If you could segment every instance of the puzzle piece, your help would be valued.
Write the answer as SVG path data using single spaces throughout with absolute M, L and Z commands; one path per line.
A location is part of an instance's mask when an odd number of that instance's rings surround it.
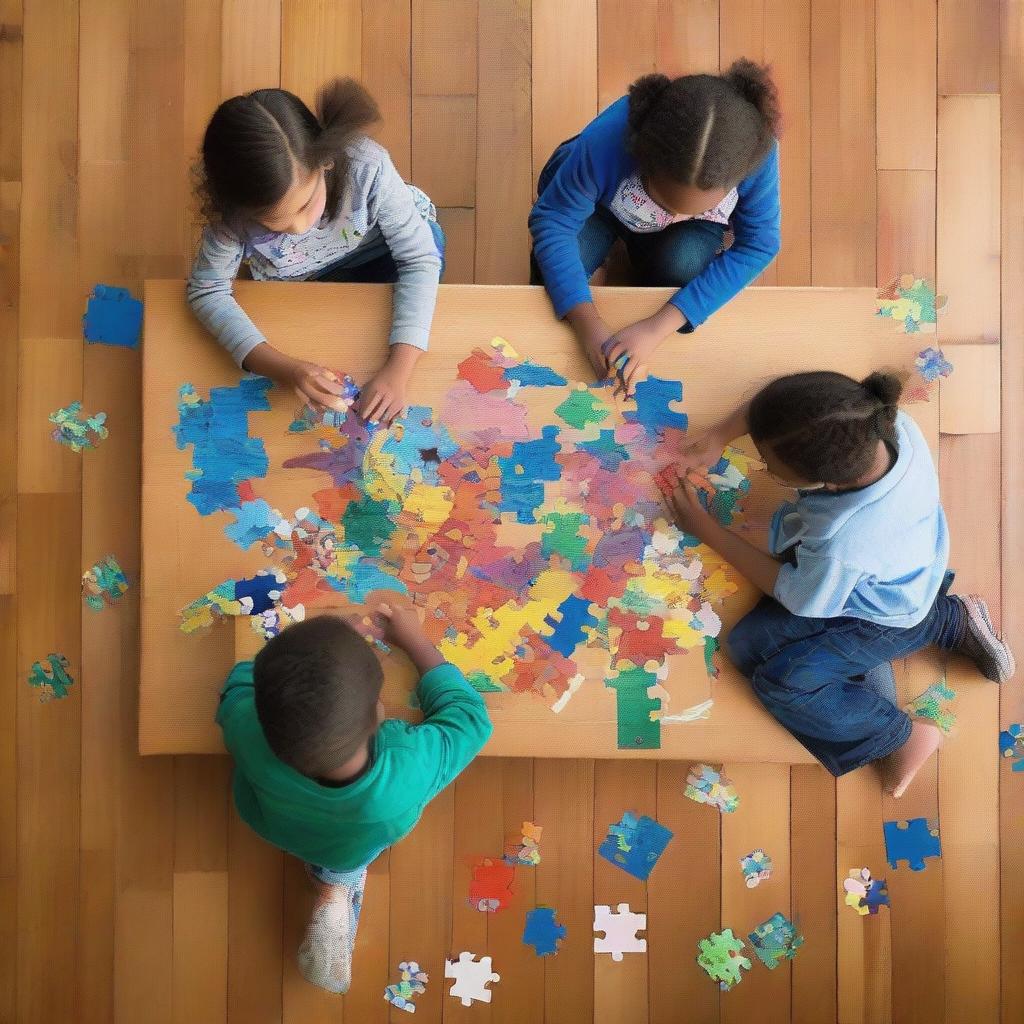
M 843 883 L 846 894 L 844 902 L 862 916 L 877 914 L 880 906 L 890 906 L 886 879 L 872 879 L 870 871 L 866 868 L 850 870 L 849 877 Z
M 626 811 L 618 824 L 609 825 L 608 835 L 598 848 L 599 855 L 640 880 L 646 880 L 657 861 L 674 835 L 671 831 L 647 816 L 637 817 L 632 812 Z
M 128 589 L 128 581 L 114 555 L 107 555 L 84 573 L 82 579 L 82 596 L 87 606 L 95 610 L 99 610 L 118 601 Z
M 1006 730 L 999 732 L 1000 757 L 1012 761 L 1012 772 L 1024 772 L 1024 726 L 1020 723 L 1012 723 Z
M 429 979 L 427 973 L 422 971 L 419 964 L 415 961 L 399 962 L 398 968 L 400 976 L 400 982 L 386 986 L 384 993 L 384 999 L 397 1008 L 413 1014 L 417 1010 L 413 1001 L 414 997 L 425 992 L 427 983 Z
M 484 956 L 477 961 L 474 954 L 464 951 L 460 953 L 458 961 L 445 960 L 445 978 L 456 979 L 449 991 L 451 996 L 460 1000 L 464 1006 L 469 1006 L 475 1001 L 491 1003 L 492 993 L 486 986 L 490 983 L 500 982 L 500 975 L 492 971 L 492 957 Z
M 877 316 L 892 318 L 899 325 L 897 329 L 905 333 L 935 333 L 937 314 L 946 306 L 947 296 L 937 296 L 929 283 L 924 278 L 916 278 L 911 274 L 903 274 L 878 292 Z
M 99 441 L 108 437 L 105 412 L 99 412 L 85 418 L 81 414 L 82 407 L 80 401 L 74 401 L 66 407 L 57 410 L 49 415 L 48 420 L 56 426 L 51 435 L 53 440 L 69 448 L 75 453 L 79 453 L 86 449 L 94 449 Z
M 794 959 L 797 950 L 804 942 L 803 936 L 799 935 L 793 923 L 780 913 L 776 913 L 772 917 L 758 925 L 753 932 L 748 935 L 748 939 L 761 962 L 771 970 L 775 968 L 782 959 Z
M 544 638 L 551 648 L 566 657 L 570 656 L 578 645 L 586 642 L 585 627 L 592 628 L 598 624 L 598 619 L 590 612 L 591 603 L 574 595 L 569 595 L 558 606 L 557 610 L 554 614 L 545 616 L 544 622 L 552 628 L 552 633 Z
M 60 653 L 52 653 L 46 656 L 48 664 L 45 668 L 39 661 L 34 662 L 31 667 L 28 678 L 29 685 L 41 689 L 40 700 L 45 703 L 53 699 L 61 699 L 67 696 L 70 688 L 75 682 L 69 673 L 69 660 Z
M 143 304 L 126 289 L 97 283 L 88 299 L 83 321 L 83 331 L 86 342 L 101 343 L 135 349 L 138 345 L 143 319 Z
M 593 931 L 605 933 L 604 938 L 594 937 L 594 953 L 609 953 L 614 961 L 621 962 L 625 953 L 646 953 L 647 945 L 646 939 L 637 937 L 637 932 L 646 930 L 647 914 L 631 913 L 628 903 L 620 903 L 613 913 L 608 905 L 595 905 Z
M 735 937 L 731 929 L 725 929 L 720 933 L 713 933 L 698 942 L 699 955 L 696 959 L 699 966 L 714 980 L 719 981 L 721 990 L 728 991 L 742 980 L 741 968 L 749 971 L 752 963 L 748 958 L 739 955 L 745 947 L 744 942 Z
M 948 377 L 953 371 L 953 365 L 946 360 L 941 350 L 933 347 L 929 347 L 921 351 L 915 358 L 915 365 L 921 377 L 928 383 L 933 383 L 941 377 Z
M 514 878 L 514 867 L 502 860 L 496 861 L 486 857 L 473 867 L 469 898 L 470 905 L 482 912 L 496 912 L 507 907 L 512 897 L 512 885 Z
M 928 719 L 934 722 L 948 736 L 956 721 L 956 716 L 946 705 L 957 697 L 955 691 L 946 686 L 944 679 L 932 685 L 925 691 L 906 705 L 907 712 L 914 717 Z
M 748 888 L 757 887 L 762 881 L 770 878 L 773 865 L 771 858 L 760 848 L 741 858 L 740 865 L 745 879 L 745 883 Z
M 566 928 L 555 921 L 556 911 L 548 907 L 538 907 L 527 913 L 522 940 L 524 944 L 533 946 L 537 956 L 548 956 L 557 954 L 559 946 L 567 933 Z
M 732 785 L 731 780 L 721 773 L 721 769 L 705 764 L 692 765 L 688 775 L 685 795 L 696 802 L 708 804 L 717 807 L 722 813 L 732 813 L 738 808 L 739 797 Z
M 672 409 L 671 405 L 675 402 L 681 402 L 683 395 L 682 382 L 650 376 L 636 385 L 634 394 L 636 408 L 625 412 L 624 417 L 627 422 L 641 424 L 648 433 L 658 433 L 669 427 L 685 432 L 687 426 L 687 416 Z
M 648 692 L 657 682 L 657 676 L 652 672 L 628 664 L 617 668 L 605 681 L 605 686 L 616 692 L 617 740 L 619 749 L 660 749 L 660 721 L 652 716 L 661 709 L 661 699 L 650 699 Z
M 577 384 L 567 399 L 555 408 L 555 414 L 575 429 L 582 430 L 590 424 L 603 422 L 609 415 L 609 408 L 599 397 L 595 390 L 583 384 Z
M 536 866 L 541 860 L 539 848 L 539 844 L 543 830 L 541 826 L 525 820 L 522 825 L 520 842 L 508 848 L 504 857 L 505 862 L 514 866 Z
M 942 856 L 938 825 L 923 818 L 915 818 L 907 821 L 903 828 L 898 821 L 883 822 L 883 828 L 887 859 L 891 867 L 896 869 L 900 860 L 906 860 L 913 871 L 924 870 L 926 858 Z
M 524 362 L 517 365 L 505 368 L 503 372 L 506 380 L 510 382 L 516 382 L 522 387 L 541 387 L 564 386 L 568 383 L 566 378 L 547 367 L 528 362 Z

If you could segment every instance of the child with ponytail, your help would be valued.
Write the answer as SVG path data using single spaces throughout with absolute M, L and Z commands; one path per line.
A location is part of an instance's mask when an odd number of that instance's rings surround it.
M 914 719 L 869 684 L 875 671 L 930 645 L 969 658 L 990 681 L 1005 682 L 1014 672 L 1013 654 L 996 633 L 982 598 L 947 594 L 954 574 L 947 572 L 949 542 L 932 455 L 915 421 L 896 407 L 903 386 L 892 374 L 874 373 L 861 382 L 831 371 L 782 376 L 683 451 L 682 470 L 715 463 L 727 441 L 749 433 L 773 478 L 796 491 L 796 501 L 783 503 L 772 519 L 768 554 L 723 527 L 703 510 L 694 487 L 685 478 L 672 495 L 678 526 L 716 550 L 765 594 L 758 605 L 735 625 L 727 641 L 729 654 L 769 712 L 836 776 L 885 757 L 888 790 L 898 798 L 943 739 L 934 722 Z
M 576 136 L 559 146 L 539 174 L 538 197 L 529 219 L 533 242 L 533 280 L 545 284 L 557 316 L 568 321 L 600 379 L 616 367 L 628 389 L 642 376 L 651 354 L 670 334 L 691 332 L 745 287 L 772 261 L 780 245 L 777 93 L 766 68 L 740 59 L 724 75 L 644 76 Z M 600 269 L 617 237 L 624 241 L 637 284 L 679 289 L 656 313 L 613 333 L 593 301 L 587 281 Z M 723 251 L 725 228 L 732 228 L 734 243 Z
M 408 379 L 428 340 L 443 260 L 444 239 L 429 198 L 400 178 L 386 150 L 363 134 L 380 117 L 375 103 L 362 86 L 350 79 L 337 79 L 321 90 L 315 115 L 298 97 L 282 89 L 262 89 L 224 101 L 216 110 L 204 134 L 198 188 L 207 222 L 187 288 L 187 298 L 194 312 L 241 368 L 294 387 L 302 400 L 341 411 L 341 387 L 333 372 L 296 354 L 282 352 L 264 336 L 233 298 L 232 283 L 244 261 L 256 280 L 305 280 L 395 283 L 389 357 L 363 389 L 355 410 L 368 421 L 389 423 L 404 411 Z

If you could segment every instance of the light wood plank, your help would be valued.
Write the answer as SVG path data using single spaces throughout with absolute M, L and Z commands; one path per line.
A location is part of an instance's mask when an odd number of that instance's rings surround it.
M 935 267 L 935 171 L 879 170 L 877 175 L 878 193 L 877 285 L 884 287 L 902 274 L 910 273 L 934 281 Z
M 443 278 L 445 283 L 474 283 L 475 223 L 475 210 L 458 207 L 448 208 L 437 208 L 438 221 L 445 235 L 446 242 L 445 255 L 445 266 Z
M 369 866 L 354 955 L 352 985 L 344 1000 L 344 1013 L 350 1019 L 362 1024 L 389 1021 L 389 1006 L 382 997 L 385 987 L 398 980 L 397 961 L 393 962 L 390 955 L 390 904 L 392 896 L 389 873 L 390 853 L 386 851 Z M 403 893 L 395 892 L 395 899 L 402 898 Z
M 412 180 L 430 196 L 437 206 L 474 207 L 476 198 L 476 144 L 477 100 L 475 95 L 415 95 L 413 101 Z
M 228 819 L 232 765 L 228 757 L 206 757 L 193 755 L 175 757 L 174 762 L 175 818 L 174 827 L 174 873 L 226 872 L 228 865 Z
M 18 901 L 17 886 L 17 878 L 13 875 L 0 877 L 0 943 L 5 950 L 14 950 L 17 946 L 17 905 Z M 17 960 L 15 956 L 6 956 L 0 962 L 0 1019 L 14 1021 L 17 1013 Z
M 397 170 L 407 180 L 411 174 L 410 148 L 411 144 L 411 5 L 409 0 L 379 0 L 371 3 L 362 3 L 362 80 L 377 101 L 383 121 L 375 132 L 377 139 L 386 147 Z
M 311 110 L 315 110 L 317 94 L 324 84 L 337 77 L 361 78 L 362 69 L 362 13 L 360 0 L 283 0 L 281 15 L 281 86 L 299 96 Z
M 260 88 L 279 87 L 281 79 L 281 40 L 282 0 L 222 0 L 221 55 L 221 100 Z
M 173 890 L 173 910 L 172 1019 L 175 1024 L 222 1024 L 227 1020 L 228 911 L 228 877 L 226 871 L 201 870 L 175 873 Z
M 412 82 L 414 95 L 469 95 L 476 93 L 477 73 L 478 0 L 412 0 Z M 414 119 L 414 136 L 417 127 Z
M 628 5 L 613 0 L 598 0 L 597 60 L 599 109 L 604 109 L 627 92 L 630 84 L 642 76 L 656 70 L 658 28 L 658 0 L 636 0 Z
M 117 905 L 117 934 L 114 967 L 115 977 L 115 1003 L 114 1024 L 132 1024 L 144 1020 L 153 1024 L 172 1024 L 173 977 L 172 972 L 173 895 L 170 889 L 156 891 L 132 887 L 121 893 Z
M 941 97 L 962 93 L 994 93 L 999 91 L 1000 0 L 975 0 L 967 4 L 959 0 L 938 0 L 938 90 Z
M 719 39 L 720 7 L 719 0 L 659 0 L 657 23 L 657 69 L 670 77 L 698 73 L 717 73 L 719 69 Z

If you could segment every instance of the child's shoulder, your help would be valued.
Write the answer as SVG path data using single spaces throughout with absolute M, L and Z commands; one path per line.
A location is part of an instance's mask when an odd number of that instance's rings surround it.
M 390 162 L 390 156 L 386 148 L 376 141 L 363 134 L 355 138 L 346 146 L 345 154 L 349 162 L 349 172 L 359 169 L 375 170 Z

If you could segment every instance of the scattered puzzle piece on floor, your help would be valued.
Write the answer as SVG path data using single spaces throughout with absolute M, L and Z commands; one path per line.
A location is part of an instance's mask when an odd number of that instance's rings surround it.
M 697 802 L 716 806 L 722 813 L 731 813 L 737 809 L 740 800 L 729 778 L 722 774 L 721 769 L 704 763 L 691 766 L 684 795 Z
M 460 953 L 458 961 L 445 960 L 445 979 L 456 979 L 449 991 L 451 996 L 460 1000 L 463 1006 L 469 1006 L 475 1001 L 490 1003 L 492 998 L 492 992 L 487 988 L 487 984 L 500 982 L 500 975 L 492 971 L 492 957 L 484 956 L 477 961 L 474 954 L 464 951 Z
M 797 950 L 804 942 L 803 936 L 799 935 L 793 923 L 781 913 L 777 913 L 759 925 L 748 935 L 748 939 L 761 962 L 770 969 L 774 969 L 782 959 L 794 959 Z
M 937 314 L 946 306 L 947 296 L 937 296 L 929 283 L 924 279 L 915 277 L 911 274 L 903 274 L 878 291 L 877 316 L 893 319 L 898 325 L 897 330 L 906 333 L 935 333 Z
M 143 321 L 143 303 L 137 299 L 126 289 L 97 283 L 88 299 L 86 311 L 83 317 L 83 330 L 85 341 L 135 349 L 138 345 Z
M 638 879 L 646 880 L 654 866 L 672 838 L 673 832 L 647 816 L 638 817 L 630 811 L 623 813 L 620 823 L 609 825 L 608 835 L 599 846 L 598 853 L 602 857 Z
M 127 578 L 113 555 L 107 555 L 84 573 L 82 579 L 82 591 L 83 599 L 87 606 L 95 610 L 101 610 L 119 600 L 128 589 Z
M 760 848 L 741 858 L 740 864 L 745 879 L 745 883 L 748 888 L 757 887 L 762 881 L 770 878 L 773 865 L 770 857 Z
M 931 685 L 928 689 L 908 703 L 905 707 L 910 716 L 931 720 L 948 736 L 956 722 L 956 716 L 948 705 L 956 698 L 956 692 L 944 684 L 946 681 L 942 680 Z
M 537 907 L 527 913 L 522 940 L 524 944 L 533 946 L 538 957 L 556 955 L 559 947 L 568 932 L 564 926 L 556 923 L 556 911 L 548 907 Z
M 698 944 L 699 954 L 696 959 L 699 966 L 714 980 L 718 981 L 722 990 L 727 992 L 742 980 L 741 968 L 750 971 L 751 961 L 747 958 L 738 954 L 745 948 L 744 942 L 735 937 L 731 929 L 726 928 L 720 933 L 712 933 L 706 938 L 699 940 Z
M 898 821 L 883 822 L 883 829 L 888 863 L 894 869 L 898 869 L 898 861 L 905 860 L 913 871 L 924 870 L 926 858 L 941 857 L 941 846 L 938 825 L 923 818 L 915 818 L 907 821 L 904 828 Z
M 414 997 L 425 992 L 427 983 L 429 979 L 427 973 L 422 971 L 419 964 L 414 961 L 403 962 L 398 965 L 400 979 L 397 983 L 386 986 L 384 993 L 384 999 L 397 1008 L 413 1014 L 417 1010 L 413 1001 Z
M 1008 760 L 1012 763 L 1012 772 L 1024 772 L 1024 726 L 1020 723 L 1013 723 L 1005 730 L 1000 732 L 999 739 L 1001 758 Z
M 933 383 L 941 377 L 948 377 L 953 371 L 953 366 L 944 356 L 942 350 L 933 347 L 929 347 L 919 352 L 915 359 L 915 365 L 920 376 L 928 383 Z
M 470 905 L 482 912 L 492 913 L 507 907 L 512 897 L 511 887 L 514 880 L 515 871 L 513 866 L 503 861 L 486 858 L 473 867 L 469 898 Z
M 526 866 L 533 867 L 540 863 L 541 857 L 539 847 L 543 828 L 531 822 L 525 821 L 522 824 L 520 841 L 507 848 L 504 858 L 505 862 L 514 866 Z
M 608 905 L 595 905 L 593 931 L 605 933 L 604 938 L 594 937 L 594 952 L 610 954 L 614 961 L 621 962 L 625 953 L 646 953 L 647 945 L 646 939 L 637 937 L 637 932 L 646 930 L 647 914 L 631 913 L 628 903 L 619 903 L 614 913 Z
M 886 879 L 873 879 L 868 868 L 850 869 L 848 878 L 843 883 L 845 894 L 844 902 L 862 916 L 877 914 L 880 906 L 890 906 Z
M 86 449 L 93 449 L 97 447 L 98 442 L 108 437 L 105 412 L 99 412 L 91 416 L 83 417 L 81 402 L 75 401 L 48 416 L 51 423 L 55 424 L 55 428 L 51 433 L 52 439 L 78 453 Z
M 45 668 L 42 663 L 38 661 L 33 663 L 30 669 L 28 680 L 29 685 L 41 689 L 40 700 L 45 703 L 53 699 L 61 699 L 68 696 L 69 688 L 75 683 L 68 671 L 70 663 L 66 657 L 58 653 L 52 653 L 46 656 L 48 664 Z

